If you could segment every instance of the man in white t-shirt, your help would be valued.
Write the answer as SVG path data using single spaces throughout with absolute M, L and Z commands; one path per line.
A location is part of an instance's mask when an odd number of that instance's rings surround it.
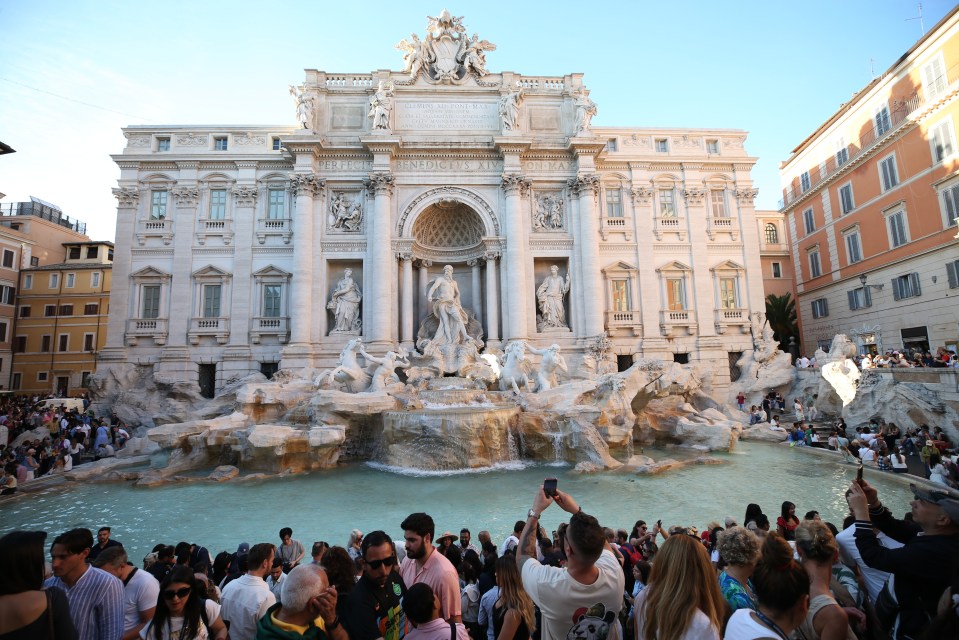
M 93 566 L 101 569 L 113 575 L 124 583 L 124 617 L 123 640 L 132 640 L 139 637 L 140 630 L 153 619 L 159 596 L 159 582 L 148 572 L 128 564 L 128 555 L 121 545 L 103 549 L 93 562 Z
M 617 618 L 622 607 L 625 578 L 623 571 L 606 540 L 603 529 L 595 517 L 585 514 L 572 497 L 560 491 L 556 491 L 555 502 L 572 515 L 563 540 L 563 549 L 567 556 L 567 565 L 565 569 L 543 565 L 536 559 L 536 534 L 541 514 L 555 499 L 546 495 L 542 487 L 538 487 L 517 548 L 517 565 L 521 573 L 524 588 L 542 613 L 541 640 L 553 640 L 586 636 L 592 640 L 619 640 L 622 634 Z
M 519 534 L 522 532 L 525 522 L 519 519 L 514 525 L 513 533 L 504 540 L 500 548 L 499 555 L 502 556 L 509 552 L 516 553 L 516 548 L 519 542 Z

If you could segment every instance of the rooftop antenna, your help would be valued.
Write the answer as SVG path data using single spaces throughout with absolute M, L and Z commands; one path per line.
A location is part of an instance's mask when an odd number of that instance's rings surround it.
M 922 35 L 926 34 L 925 33 L 922 8 L 922 4 L 918 2 L 918 16 L 912 18 L 908 18 L 903 21 L 909 21 L 918 20 L 920 24 L 921 34 Z
M 870 69 L 871 79 L 875 79 L 876 76 L 875 71 L 875 60 L 874 58 L 870 58 Z

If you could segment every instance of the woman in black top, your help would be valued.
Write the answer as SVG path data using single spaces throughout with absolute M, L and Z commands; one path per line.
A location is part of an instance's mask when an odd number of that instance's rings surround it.
M 493 627 L 496 640 L 528 640 L 532 629 L 535 627 L 534 608 L 533 602 L 523 588 L 522 582 L 514 558 L 509 554 L 497 560 L 496 569 L 496 581 L 499 588 L 499 597 L 493 608 Z
M 74 640 L 78 637 L 70 615 L 69 607 L 65 594 L 58 588 L 42 589 L 44 566 L 44 543 L 47 534 L 43 532 L 14 531 L 0 538 L 0 566 L 4 567 L 0 575 L 0 640 Z

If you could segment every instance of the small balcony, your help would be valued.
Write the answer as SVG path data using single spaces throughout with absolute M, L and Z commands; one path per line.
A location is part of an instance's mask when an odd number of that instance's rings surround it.
M 278 219 L 262 218 L 257 220 L 256 237 L 259 244 L 264 244 L 266 240 L 267 236 L 277 236 L 281 237 L 284 244 L 289 244 L 292 236 L 292 219 Z
M 611 335 L 617 335 L 630 334 L 637 337 L 642 335 L 642 318 L 639 310 L 623 310 L 619 311 L 605 311 L 605 320 L 606 328 Z
M 715 310 L 715 328 L 718 335 L 725 335 L 730 328 L 737 329 L 744 334 L 748 334 L 751 328 L 748 309 L 736 308 L 724 308 Z
M 252 318 L 252 325 L 250 333 L 250 339 L 253 344 L 260 344 L 262 336 L 276 336 L 279 343 L 284 344 L 288 343 L 290 323 L 288 317 L 265 317 L 260 316 Z
M 696 312 L 693 310 L 661 310 L 661 333 L 665 336 L 673 336 L 686 335 L 691 336 L 696 334 L 697 324 Z
M 196 240 L 198 245 L 203 246 L 210 237 L 221 237 L 224 245 L 231 245 L 234 236 L 233 225 L 233 221 L 229 219 L 204 219 L 197 221 L 197 225 Z
M 625 235 L 625 241 L 630 242 L 633 240 L 633 230 L 632 219 L 625 217 L 603 217 L 601 224 L 600 231 L 603 241 L 607 240 L 610 235 L 616 233 Z
M 709 217 L 707 220 L 707 234 L 710 240 L 716 240 L 716 233 L 729 233 L 732 241 L 738 241 L 739 230 L 733 219 L 728 217 Z
M 145 245 L 147 240 L 152 237 L 160 238 L 165 246 L 171 244 L 173 237 L 173 220 L 162 218 L 157 219 L 152 218 L 138 221 L 136 235 L 137 242 L 141 246 Z
M 149 338 L 153 340 L 155 344 L 162 346 L 166 344 L 168 336 L 168 319 L 162 318 L 140 318 L 138 319 L 128 319 L 126 328 L 125 341 L 128 346 L 136 346 L 140 338 Z
M 218 344 L 222 345 L 227 343 L 229 339 L 230 327 L 230 319 L 225 317 L 215 317 L 211 318 L 201 317 L 199 318 L 195 317 L 191 319 L 188 335 L 192 345 L 199 345 L 201 337 L 211 337 L 215 338 Z
M 664 233 L 673 233 L 678 234 L 680 241 L 686 241 L 687 230 L 686 229 L 685 219 L 681 217 L 670 216 L 668 217 L 658 217 L 654 219 L 654 227 L 653 232 L 657 240 L 662 240 Z

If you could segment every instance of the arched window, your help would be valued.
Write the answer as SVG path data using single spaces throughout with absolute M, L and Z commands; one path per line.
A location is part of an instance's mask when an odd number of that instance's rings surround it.
M 778 229 L 775 224 L 771 223 L 767 223 L 765 226 L 765 239 L 767 244 L 779 244 L 778 235 Z

